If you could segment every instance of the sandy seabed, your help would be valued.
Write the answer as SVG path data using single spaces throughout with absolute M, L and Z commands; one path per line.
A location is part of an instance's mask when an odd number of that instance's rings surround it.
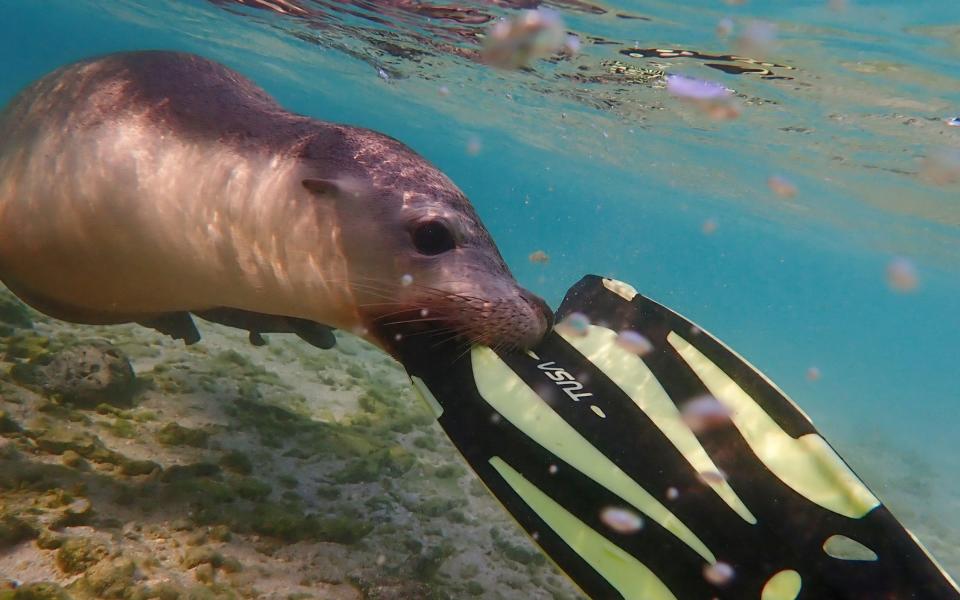
M 271 335 L 267 347 L 251 347 L 244 332 L 198 321 L 203 341 L 189 347 L 140 326 L 82 327 L 47 318 L 25 309 L 3 290 L 0 311 L 0 599 L 14 598 L 13 586 L 21 585 L 19 598 L 138 598 L 183 599 L 232 598 L 361 600 L 368 599 L 489 598 L 574 599 L 580 594 L 539 552 L 471 472 L 411 387 L 402 367 L 368 344 L 339 332 L 335 350 L 319 350 L 290 335 Z M 110 352 L 106 362 L 128 359 L 137 378 L 129 386 L 108 384 L 98 366 L 61 364 L 70 360 L 88 361 L 96 352 Z M 82 385 L 84 369 L 98 371 L 106 393 L 71 395 L 70 383 Z M 44 378 L 54 371 L 68 380 L 59 387 Z

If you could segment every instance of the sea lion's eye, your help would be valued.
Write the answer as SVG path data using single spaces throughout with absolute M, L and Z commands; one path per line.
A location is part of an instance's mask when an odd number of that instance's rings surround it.
M 422 254 L 431 256 L 440 254 L 454 249 L 456 244 L 452 234 L 445 224 L 439 221 L 427 221 L 417 225 L 412 234 L 412 240 L 417 251 Z

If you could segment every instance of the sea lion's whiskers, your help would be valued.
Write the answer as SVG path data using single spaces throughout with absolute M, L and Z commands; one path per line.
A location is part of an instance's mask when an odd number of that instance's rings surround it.
M 420 317 L 422 318 L 409 319 L 393 321 L 389 321 L 384 323 L 386 325 L 394 325 L 427 322 L 446 321 L 450 320 L 445 317 Z

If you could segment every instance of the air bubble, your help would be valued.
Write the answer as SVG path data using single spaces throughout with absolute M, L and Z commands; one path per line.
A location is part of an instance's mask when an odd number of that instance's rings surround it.
M 960 150 L 941 150 L 933 153 L 921 160 L 919 175 L 920 179 L 926 183 L 939 186 L 951 185 L 960 182 Z
M 729 424 L 730 418 L 730 410 L 712 395 L 702 395 L 686 401 L 681 408 L 681 415 L 683 420 L 692 431 L 699 433 Z
M 644 335 L 632 330 L 623 330 L 618 335 L 616 339 L 616 344 L 621 348 L 627 351 L 642 357 L 650 353 L 654 349 L 652 344 Z
M 701 481 L 708 485 L 714 486 L 723 484 L 726 480 L 726 474 L 719 470 L 711 470 L 709 471 L 703 471 L 698 473 L 698 476 Z
M 533 61 L 560 53 L 570 55 L 579 51 L 579 39 L 566 33 L 566 28 L 559 14 L 555 11 L 545 8 L 539 8 L 535 10 L 526 10 L 510 19 L 498 21 L 488 30 L 481 58 L 488 64 L 502 69 L 517 69 L 527 66 Z
M 734 23 L 732 19 L 724 17 L 720 19 L 717 23 L 715 29 L 716 33 L 718 37 L 725 38 L 732 34 L 734 29 Z
M 479 155 L 482 150 L 482 142 L 479 138 L 475 136 L 471 136 L 468 140 L 467 144 L 466 149 L 467 154 L 471 156 L 475 156 Z
M 917 288 L 919 281 L 915 265 L 909 259 L 902 257 L 896 257 L 888 263 L 886 271 L 887 282 L 889 287 L 898 292 L 905 293 L 914 291 Z
M 768 178 L 767 183 L 768 187 L 778 196 L 782 198 L 792 198 L 796 196 L 797 192 L 797 187 L 789 180 L 779 175 L 775 175 Z
M 528 258 L 531 263 L 540 264 L 544 264 L 548 263 L 550 259 L 548 254 L 542 250 L 536 250 L 530 254 Z
M 728 585 L 734 579 L 735 572 L 732 566 L 722 561 L 718 561 L 703 568 L 703 574 L 706 581 L 715 586 L 720 587 Z
M 638 532 L 643 526 L 643 520 L 639 515 L 628 509 L 610 506 L 603 509 L 600 514 L 601 521 L 608 527 L 614 531 L 621 534 L 632 534 Z
M 668 75 L 666 79 L 666 89 L 673 96 L 692 105 L 710 118 L 716 120 L 730 120 L 739 117 L 740 109 L 733 96 L 733 91 L 720 84 L 713 82 L 680 75 Z
M 668 75 L 666 78 L 666 88 L 669 93 L 676 97 L 694 100 L 715 100 L 729 97 L 733 93 L 721 84 L 705 80 L 697 79 L 681 75 Z
M 776 25 L 765 21 L 755 20 L 748 23 L 740 37 L 737 39 L 736 46 L 738 53 L 756 58 L 761 58 L 773 50 L 777 42 L 778 30 Z
M 583 337 L 589 332 L 590 322 L 587 316 L 579 312 L 573 312 L 568 315 L 556 326 L 557 330 L 568 335 Z

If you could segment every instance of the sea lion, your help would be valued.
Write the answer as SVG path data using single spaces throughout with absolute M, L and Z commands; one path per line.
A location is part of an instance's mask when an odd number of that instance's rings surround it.
M 65 66 L 24 89 L 0 114 L 0 279 L 25 302 L 55 318 L 86 324 L 142 323 L 190 343 L 200 339 L 189 314 L 248 330 L 255 344 L 263 332 L 292 332 L 323 348 L 334 344 L 330 327 L 354 331 L 397 357 L 396 340 L 408 332 L 500 347 L 529 348 L 551 327 L 551 312 L 545 302 L 518 285 L 467 198 L 445 175 L 401 142 L 371 130 L 327 122 L 288 112 L 256 84 L 222 65 L 196 55 L 161 50 L 114 54 Z

